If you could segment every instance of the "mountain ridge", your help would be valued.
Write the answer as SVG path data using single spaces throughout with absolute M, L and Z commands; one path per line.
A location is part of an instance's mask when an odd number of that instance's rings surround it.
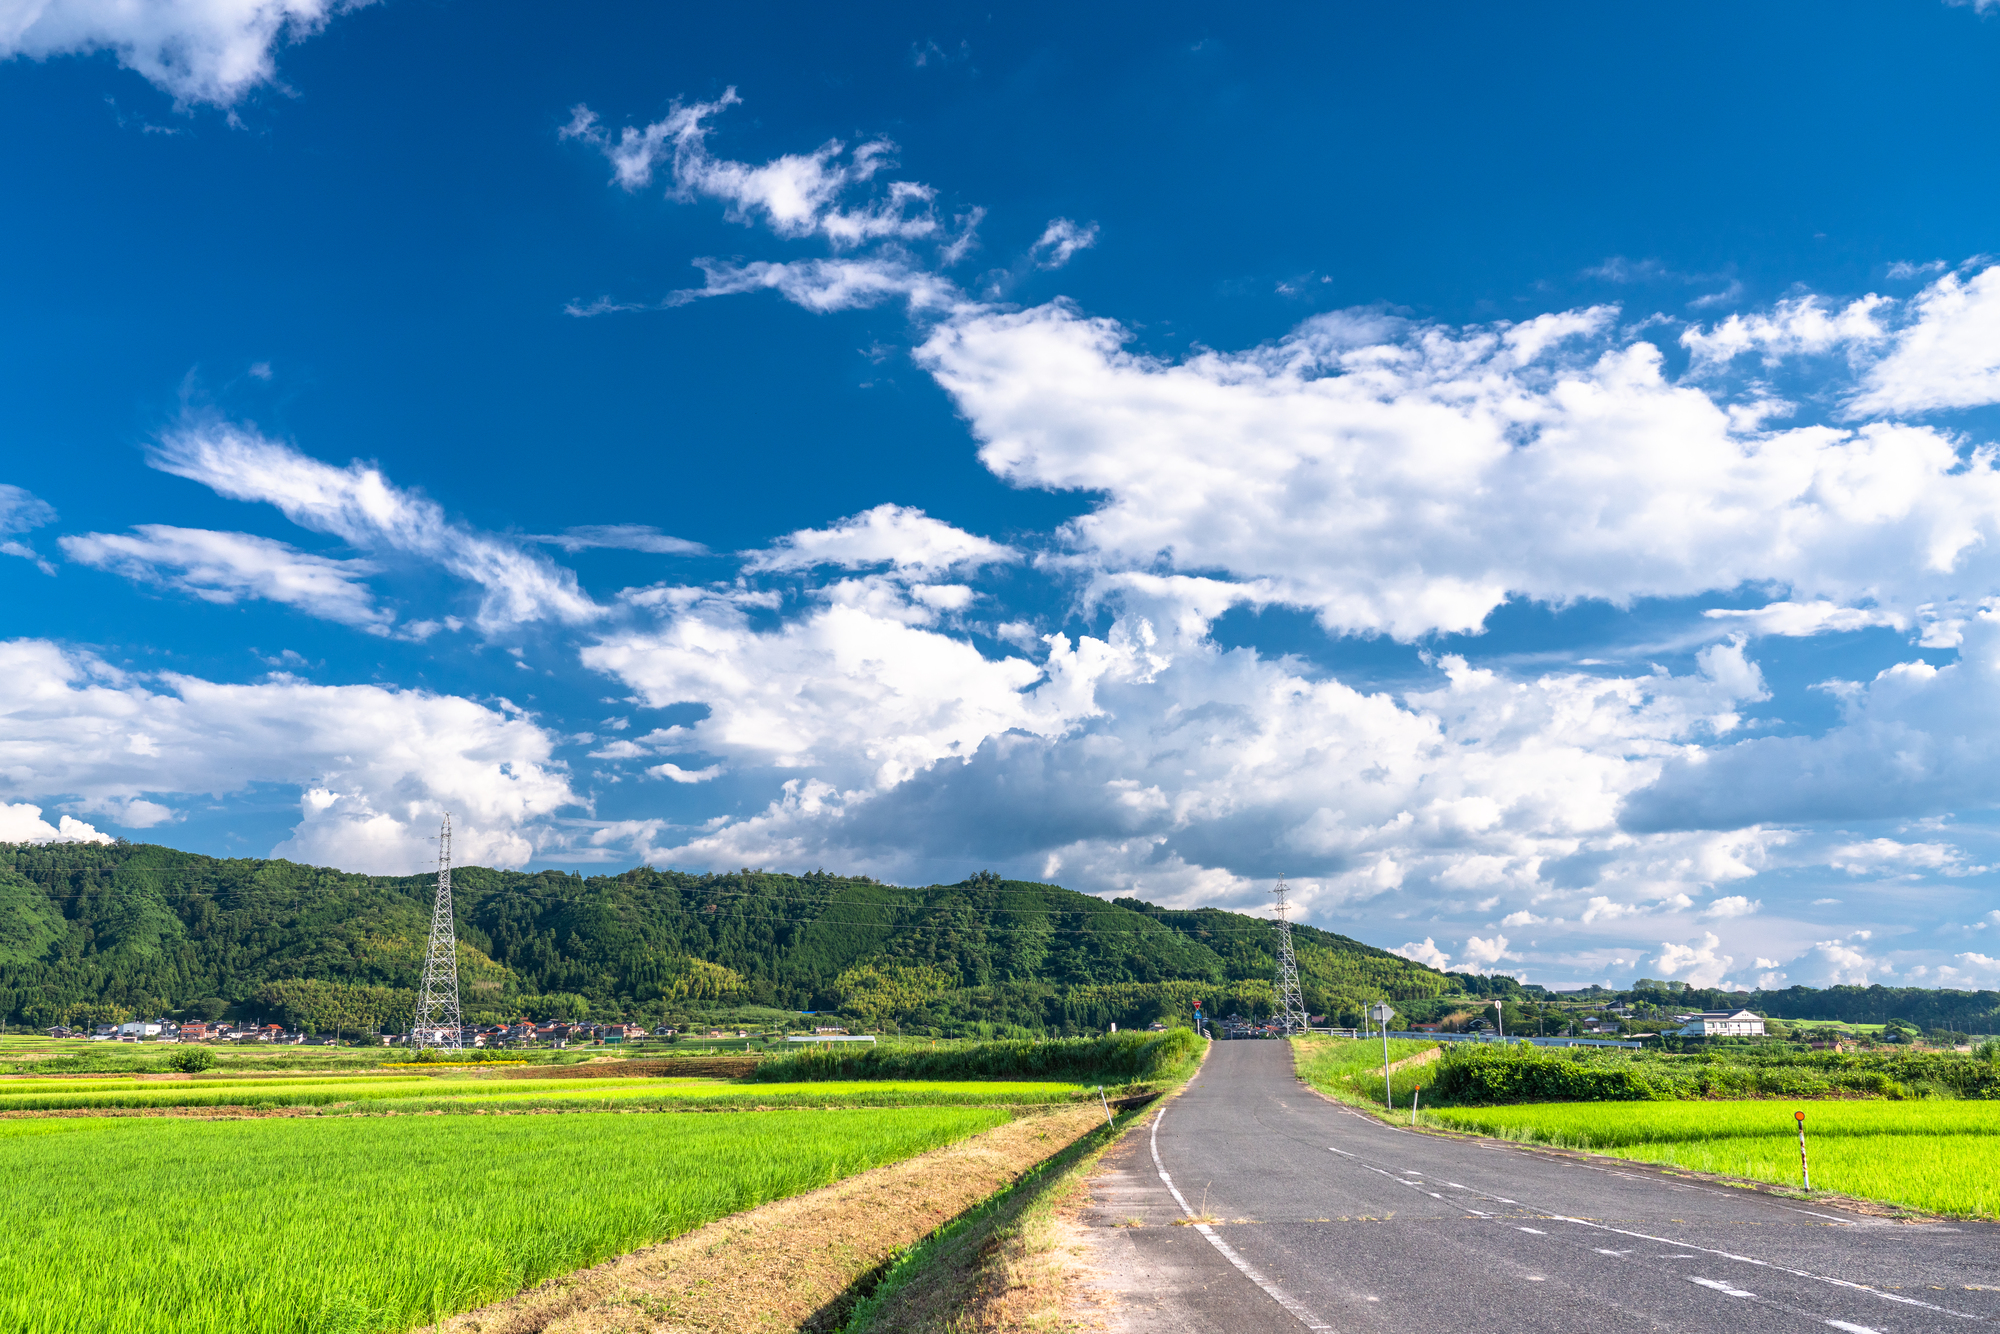
M 462 995 L 468 1017 L 664 1018 L 731 1003 L 840 1013 L 885 1031 L 1009 1033 L 1081 1032 L 1144 1024 L 1204 1002 L 1211 1013 L 1267 1011 L 1274 963 L 1271 921 L 1212 908 L 1178 910 L 980 873 L 952 885 L 891 886 L 866 877 L 752 871 L 695 874 L 640 867 L 602 876 L 454 868 Z M 125 843 L 0 846 L 0 1015 L 34 1024 L 102 1019 L 116 1012 L 174 1013 L 204 1002 L 277 1013 L 312 1027 L 395 1028 L 408 1022 L 428 927 L 434 876 L 368 876 L 274 859 L 220 859 L 158 845 Z M 1299 924 L 1293 929 L 1308 1008 L 1352 1021 L 1374 1000 L 1417 1001 L 1497 985 L 1435 970 L 1338 934 Z

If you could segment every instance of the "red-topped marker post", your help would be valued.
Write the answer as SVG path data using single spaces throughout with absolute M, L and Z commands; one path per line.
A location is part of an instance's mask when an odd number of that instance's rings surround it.
M 1811 1189 L 1804 1123 L 1805 1113 L 1801 1110 L 1794 1113 L 1797 1124 L 1801 1158 L 1802 1178 L 1805 1191 L 1809 1194 Z

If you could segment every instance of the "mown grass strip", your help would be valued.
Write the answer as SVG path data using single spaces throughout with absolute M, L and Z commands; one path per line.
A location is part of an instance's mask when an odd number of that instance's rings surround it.
M 0 1122 L 0 1213 L 9 1219 L 9 1245 L 0 1252 L 0 1328 L 31 1334 L 68 1334 L 113 1329 L 129 1334 L 262 1334 L 302 1330 L 331 1334 L 407 1329 L 736 1212 L 950 1143 L 1008 1121 L 1008 1113 L 993 1109 L 929 1108 L 861 1111 L 752 1113 L 733 1116 L 276 1120 L 239 1121 L 62 1119 Z

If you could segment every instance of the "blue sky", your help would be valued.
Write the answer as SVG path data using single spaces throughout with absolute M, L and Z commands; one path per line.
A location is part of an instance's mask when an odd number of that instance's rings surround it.
M 1993 805 L 2000 733 L 2000 269 L 1994 269 L 2000 5 L 1305 7 L 1218 15 L 1211 7 L 739 9 L 271 0 L 102 7 L 47 0 L 0 34 L 0 113 L 7 117 L 5 448 L 0 453 L 0 839 L 131 837 L 213 852 L 409 871 L 447 807 L 473 860 L 519 866 L 837 869 L 920 883 L 989 868 L 1102 893 L 1257 909 L 1282 871 L 1311 920 L 1425 959 L 1563 985 L 1649 974 L 1714 983 L 2000 984 Z

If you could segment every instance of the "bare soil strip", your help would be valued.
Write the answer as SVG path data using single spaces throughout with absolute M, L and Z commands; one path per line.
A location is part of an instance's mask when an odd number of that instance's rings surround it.
M 1387 1068 L 1391 1074 L 1404 1069 L 1436 1062 L 1440 1059 L 1443 1053 L 1443 1046 L 1437 1046 L 1391 1063 Z
M 1101 1107 L 1069 1107 L 1022 1113 L 1013 1121 L 966 1141 L 848 1178 L 831 1186 L 716 1221 L 679 1238 L 543 1284 L 519 1297 L 470 1311 L 442 1324 L 452 1334 L 609 1334 L 610 1330 L 657 1334 L 734 1334 L 753 1331 L 829 1331 L 847 1311 L 857 1284 L 902 1251 L 1018 1179 L 1021 1174 L 1104 1123 Z

